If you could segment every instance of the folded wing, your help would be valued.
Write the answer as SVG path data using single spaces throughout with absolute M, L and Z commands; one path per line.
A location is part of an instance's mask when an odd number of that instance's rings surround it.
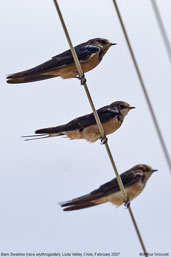
M 121 190 L 119 186 L 116 178 L 112 180 L 104 184 L 97 189 L 88 194 L 83 196 L 66 202 L 60 203 L 61 207 L 64 207 L 64 211 L 78 210 L 81 209 L 95 206 L 105 202 L 105 197 Z M 121 177 L 124 187 L 125 185 L 125 188 L 130 186 L 138 181 L 143 178 L 143 174 L 140 170 L 140 173 L 136 174 L 131 171 L 133 170 L 128 170 L 128 171 L 122 174 L 121 173 Z M 100 202 L 100 199 L 102 199 L 102 202 Z M 106 198 L 106 202 L 108 201 Z M 98 200 L 97 202 L 95 201 Z
M 68 50 L 58 55 L 53 57 L 52 59 L 37 66 L 33 68 L 20 72 L 12 74 L 8 76 L 7 77 L 7 83 L 24 83 L 37 81 L 55 77 L 57 76 L 50 74 L 50 75 L 45 73 L 47 73 L 55 70 L 59 68 L 64 67 L 71 64 L 74 64 L 74 60 L 73 58 L 70 50 Z M 76 52 L 80 61 L 84 61 L 88 60 L 93 53 L 96 53 L 100 51 L 99 47 L 88 45 L 87 46 L 86 42 L 75 47 Z
M 64 125 L 59 126 L 55 127 L 40 129 L 35 131 L 36 134 L 44 134 L 58 133 L 66 131 L 70 131 L 78 129 L 82 130 L 83 129 L 89 126 L 96 124 L 96 123 L 93 112 L 92 114 L 85 115 L 75 119 Z M 97 112 L 102 123 L 103 123 L 115 117 L 120 113 L 116 110 L 111 109 L 110 106 L 106 106 L 101 108 L 97 111 Z

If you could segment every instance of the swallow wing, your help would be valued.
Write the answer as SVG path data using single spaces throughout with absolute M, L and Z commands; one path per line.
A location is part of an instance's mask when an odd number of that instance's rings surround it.
M 99 203 L 95 203 L 94 199 L 95 200 L 99 199 L 114 193 L 120 191 L 120 187 L 119 186 L 116 178 L 114 178 L 114 179 L 104 184 L 97 189 L 88 194 L 83 196 L 60 204 L 62 206 L 60 207 L 65 207 L 64 210 L 65 211 L 75 210 L 91 207 L 100 204 L 100 201 Z M 125 188 L 137 182 L 143 178 L 143 174 L 140 170 L 140 173 L 135 173 L 130 170 L 128 170 L 128 171 L 120 175 Z
M 89 126 L 97 124 L 96 123 L 93 112 L 90 114 L 77 118 L 66 124 L 65 129 L 65 131 L 68 131 L 78 129 L 83 129 Z M 101 122 L 103 123 L 117 116 L 120 113 L 116 110 L 113 110 L 107 106 L 97 110 L 97 112 L 98 114 Z
M 47 79 L 47 76 L 44 76 L 44 73 L 52 71 L 57 69 L 58 68 L 66 66 L 72 64 L 74 64 L 74 60 L 72 56 L 71 50 L 67 50 L 67 51 L 55 56 L 50 60 L 43 63 L 33 68 L 20 72 L 12 74 L 8 76 L 7 77 L 7 82 L 10 83 L 21 83 L 35 81 L 46 79 Z M 87 45 L 86 42 L 75 47 L 76 52 L 80 61 L 85 61 L 89 59 L 92 55 L 93 54 L 100 52 L 100 48 L 96 46 L 92 45 Z M 49 78 L 54 77 L 51 75 L 49 75 Z
M 36 134 L 46 134 L 57 133 L 79 129 L 81 130 L 89 126 L 96 124 L 96 123 L 93 112 L 92 114 L 85 115 L 75 119 L 64 125 L 55 127 L 40 129 L 35 131 Z M 103 123 L 115 117 L 120 113 L 116 110 L 111 109 L 109 106 L 105 106 L 105 107 L 100 108 L 97 112 L 102 123 Z
M 91 54 L 95 54 L 99 52 L 100 52 L 100 47 L 93 45 L 87 45 L 86 42 L 75 47 L 75 50 L 77 54 L 78 58 L 80 62 L 85 61 L 86 61 L 93 55 Z M 60 54 L 53 57 L 52 60 L 58 61 L 59 67 L 69 65 L 74 63 L 74 60 L 72 55 L 71 50 L 68 50 Z
M 60 204 L 62 206 L 60 207 L 65 207 L 64 210 L 65 211 L 75 210 L 91 207 L 100 204 L 100 200 L 99 203 L 97 203 L 93 200 L 96 200 L 102 198 L 112 193 L 119 191 L 119 188 L 116 179 L 114 179 L 109 182 L 101 186 L 97 189 L 88 194 L 83 196 Z
M 144 174 L 143 176 L 142 170 L 138 173 L 133 172 L 131 168 L 130 170 L 129 170 L 125 172 L 120 175 L 122 182 L 125 188 L 130 186 L 134 184 L 142 179 L 143 179 Z M 114 179 L 109 182 L 108 182 L 104 184 L 98 189 L 93 191 L 91 194 L 95 194 L 95 195 L 101 192 L 105 196 L 106 196 L 112 193 L 120 191 L 120 188 L 116 178 L 114 178 Z

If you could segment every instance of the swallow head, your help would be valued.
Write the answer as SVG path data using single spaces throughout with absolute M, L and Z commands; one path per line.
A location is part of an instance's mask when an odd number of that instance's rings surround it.
M 139 171 L 143 172 L 144 178 L 145 176 L 145 181 L 147 181 L 152 174 L 152 173 L 157 171 L 157 170 L 152 168 L 151 166 L 143 164 L 139 164 L 135 166 L 131 169 L 133 169 L 136 171 L 134 172 L 139 172 Z
M 131 106 L 126 102 L 120 101 L 116 101 L 118 102 L 115 102 L 111 104 L 111 108 L 114 109 L 118 110 L 118 111 L 123 117 L 127 115 L 127 114 L 130 110 L 136 108 Z
M 100 38 L 95 38 L 90 40 L 86 43 L 96 45 L 102 49 L 105 54 L 109 48 L 113 45 L 116 45 L 116 43 L 111 43 L 108 39 Z

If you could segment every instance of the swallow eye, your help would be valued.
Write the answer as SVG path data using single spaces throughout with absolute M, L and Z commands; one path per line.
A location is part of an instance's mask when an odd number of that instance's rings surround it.
M 120 105 L 121 110 L 122 109 L 127 108 L 123 105 Z
M 143 172 L 148 172 L 150 170 L 146 167 L 142 166 L 141 168 Z
M 99 40 L 99 43 L 103 45 L 106 45 L 107 43 L 107 41 L 105 40 Z

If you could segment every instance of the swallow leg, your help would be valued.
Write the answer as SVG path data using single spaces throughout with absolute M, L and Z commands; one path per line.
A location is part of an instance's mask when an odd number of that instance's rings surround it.
M 105 134 L 101 139 L 101 144 L 106 144 L 108 140 L 108 139 Z
M 84 74 L 81 76 L 77 75 L 76 78 L 77 78 L 81 81 L 81 85 L 84 85 L 86 83 L 86 79 Z
M 130 204 L 130 201 L 128 196 L 127 198 L 124 202 L 124 206 L 127 208 L 129 208 Z

